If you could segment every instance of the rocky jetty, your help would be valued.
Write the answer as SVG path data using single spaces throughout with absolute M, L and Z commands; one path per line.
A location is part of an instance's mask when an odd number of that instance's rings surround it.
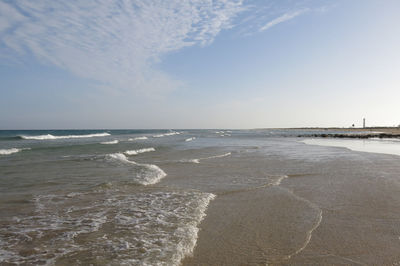
M 324 133 L 320 134 L 310 134 L 298 135 L 298 137 L 303 137 L 328 138 L 348 138 L 359 139 L 380 138 L 400 138 L 400 134 L 382 133 Z

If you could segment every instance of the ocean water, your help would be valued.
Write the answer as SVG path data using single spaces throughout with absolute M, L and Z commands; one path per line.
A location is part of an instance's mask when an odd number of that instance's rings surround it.
M 192 256 L 197 242 L 202 222 L 206 216 L 209 206 L 220 197 L 258 188 L 278 187 L 290 176 L 286 174 L 293 170 L 267 166 L 267 160 L 281 159 L 305 161 L 309 164 L 335 156 L 336 150 L 322 151 L 299 142 L 296 136 L 305 132 L 278 130 L 44 130 L 40 131 L 0 131 L 0 264 L 22 264 L 35 265 L 39 264 L 74 265 L 78 264 L 123 265 L 179 265 L 186 258 Z M 311 239 L 311 233 L 321 223 L 322 211 L 314 204 L 292 193 L 291 198 L 308 208 L 311 216 L 303 226 L 309 226 L 305 238 L 308 242 L 298 252 L 302 251 Z M 351 160 L 357 160 L 357 156 L 351 153 L 343 153 Z

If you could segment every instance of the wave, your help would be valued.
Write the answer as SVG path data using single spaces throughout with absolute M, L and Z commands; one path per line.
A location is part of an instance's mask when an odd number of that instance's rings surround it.
M 145 140 L 149 138 L 145 136 L 141 136 L 141 137 L 130 138 L 129 141 L 140 140 Z
M 278 176 L 276 180 L 275 180 L 271 183 L 268 185 L 275 186 L 279 186 L 284 179 L 288 178 L 288 176 L 286 175 L 281 175 L 283 176 Z
M 185 140 L 187 142 L 192 141 L 196 139 L 196 137 L 192 137 Z
M 88 261 L 100 261 L 105 265 L 180 265 L 183 258 L 192 254 L 198 238 L 199 225 L 206 215 L 206 211 L 210 203 L 216 196 L 212 194 L 193 191 L 165 191 L 130 193 L 116 191 L 108 192 L 68 192 L 60 194 L 38 195 L 33 197 L 34 211 L 27 215 L 18 215 L 7 221 L 2 222 L 0 229 L 0 236 L 4 236 L 0 242 L 0 264 L 35 265 L 39 263 L 49 265 L 62 264 L 66 256 L 70 265 L 80 264 L 80 258 L 84 258 Z M 38 243 L 33 250 L 32 243 Z M 109 225 L 116 230 L 108 230 Z M 78 241 L 83 236 L 86 241 Z
M 59 136 L 55 136 L 50 134 L 33 136 L 28 136 L 24 135 L 18 136 L 22 139 L 29 140 L 48 140 L 65 139 L 84 138 L 99 137 L 110 136 L 110 134 L 105 132 L 103 133 L 88 134 L 82 135 L 71 135 Z
M 0 149 L 0 155 L 7 155 L 20 152 L 20 151 L 24 150 L 28 150 L 31 148 L 23 148 L 19 149 L 15 148 L 12 148 L 8 149 Z
M 130 155 L 136 155 L 142 153 L 155 151 L 155 149 L 151 147 L 152 148 L 146 148 L 135 150 L 128 150 L 124 152 L 125 154 Z
M 149 185 L 157 183 L 164 177 L 167 175 L 163 170 L 156 165 L 150 164 L 140 164 L 133 161 L 128 160 L 128 159 L 124 154 L 120 153 L 115 153 L 113 154 L 109 154 L 108 156 L 114 160 L 124 163 L 131 164 L 139 167 L 138 171 L 136 173 L 136 178 L 134 181 L 142 185 Z
M 120 142 L 117 140 L 114 140 L 110 141 L 102 142 L 99 144 L 117 144 Z
M 195 159 L 185 159 L 178 161 L 181 162 L 186 162 L 199 164 L 201 160 L 206 160 L 210 159 L 219 158 L 225 157 L 231 155 L 231 152 L 227 152 L 229 153 L 207 157 Z
M 165 136 L 169 136 L 178 135 L 182 133 L 180 132 L 170 132 L 168 133 L 161 134 L 155 135 L 152 136 L 155 138 L 160 138 Z
M 204 158 L 202 158 L 202 160 L 207 159 L 220 158 L 228 156 L 232 155 L 231 154 L 231 152 L 229 152 L 224 154 L 212 156 Z
M 199 164 L 201 159 L 183 159 L 178 162 L 183 162 L 194 163 Z

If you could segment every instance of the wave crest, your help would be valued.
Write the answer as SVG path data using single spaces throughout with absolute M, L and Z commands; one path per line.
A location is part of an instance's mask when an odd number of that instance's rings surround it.
M 227 152 L 229 153 L 207 157 L 195 159 L 185 159 L 178 161 L 181 162 L 186 162 L 199 164 L 200 162 L 200 160 L 205 160 L 209 159 L 220 158 L 228 156 L 232 155 L 231 154 L 231 152 Z
M 23 135 L 19 136 L 20 138 L 28 140 L 48 140 L 65 139 L 84 138 L 99 137 L 110 136 L 110 134 L 105 132 L 103 133 L 88 134 L 82 135 L 70 135 L 60 136 L 56 136 L 49 134 L 43 135 L 29 136 Z
M 181 133 L 182 132 L 178 132 L 172 131 L 174 132 L 165 133 L 163 134 L 153 135 L 154 138 L 158 138 L 166 136 L 180 135 Z
M 138 171 L 136 173 L 136 178 L 134 181 L 142 185 L 149 185 L 157 183 L 163 178 L 167 175 L 163 170 L 156 165 L 150 164 L 140 164 L 133 161 L 128 160 L 128 159 L 124 154 L 120 153 L 115 153 L 113 154 L 109 154 L 108 156 L 112 159 L 120 162 L 134 165 L 139 167 Z
M 141 137 L 130 138 L 129 141 L 140 140 L 145 140 L 149 138 L 145 136 L 141 136 Z
M 117 140 L 114 140 L 110 141 L 102 142 L 99 144 L 117 144 L 120 142 Z
M 124 152 L 125 154 L 130 155 L 136 155 L 142 153 L 155 151 L 155 149 L 151 147 L 152 148 L 146 148 L 135 150 L 128 150 Z
M 0 155 L 7 155 L 20 152 L 20 151 L 24 150 L 28 150 L 31 148 L 20 148 L 22 149 L 15 148 L 12 148 L 8 149 L 0 149 Z

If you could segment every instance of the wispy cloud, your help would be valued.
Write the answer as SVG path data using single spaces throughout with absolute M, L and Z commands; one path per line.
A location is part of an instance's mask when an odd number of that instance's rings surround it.
M 225 0 L 198 0 L 194 1 L 176 0 L 130 0 L 113 0 L 61 1 L 45 0 L 41 1 L 18 0 L 0 2 L 0 52 L 6 54 L 13 53 L 17 56 L 33 55 L 44 63 L 54 65 L 82 77 L 97 81 L 109 87 L 139 91 L 155 91 L 172 89 L 179 85 L 179 81 L 173 79 L 155 67 L 163 55 L 190 46 L 211 44 L 220 31 L 232 27 L 232 19 L 243 10 L 242 0 L 229 1 Z
M 263 31 L 267 30 L 272 27 L 278 24 L 292 19 L 310 10 L 308 8 L 304 8 L 299 10 L 286 13 L 270 21 L 259 29 L 260 32 Z

